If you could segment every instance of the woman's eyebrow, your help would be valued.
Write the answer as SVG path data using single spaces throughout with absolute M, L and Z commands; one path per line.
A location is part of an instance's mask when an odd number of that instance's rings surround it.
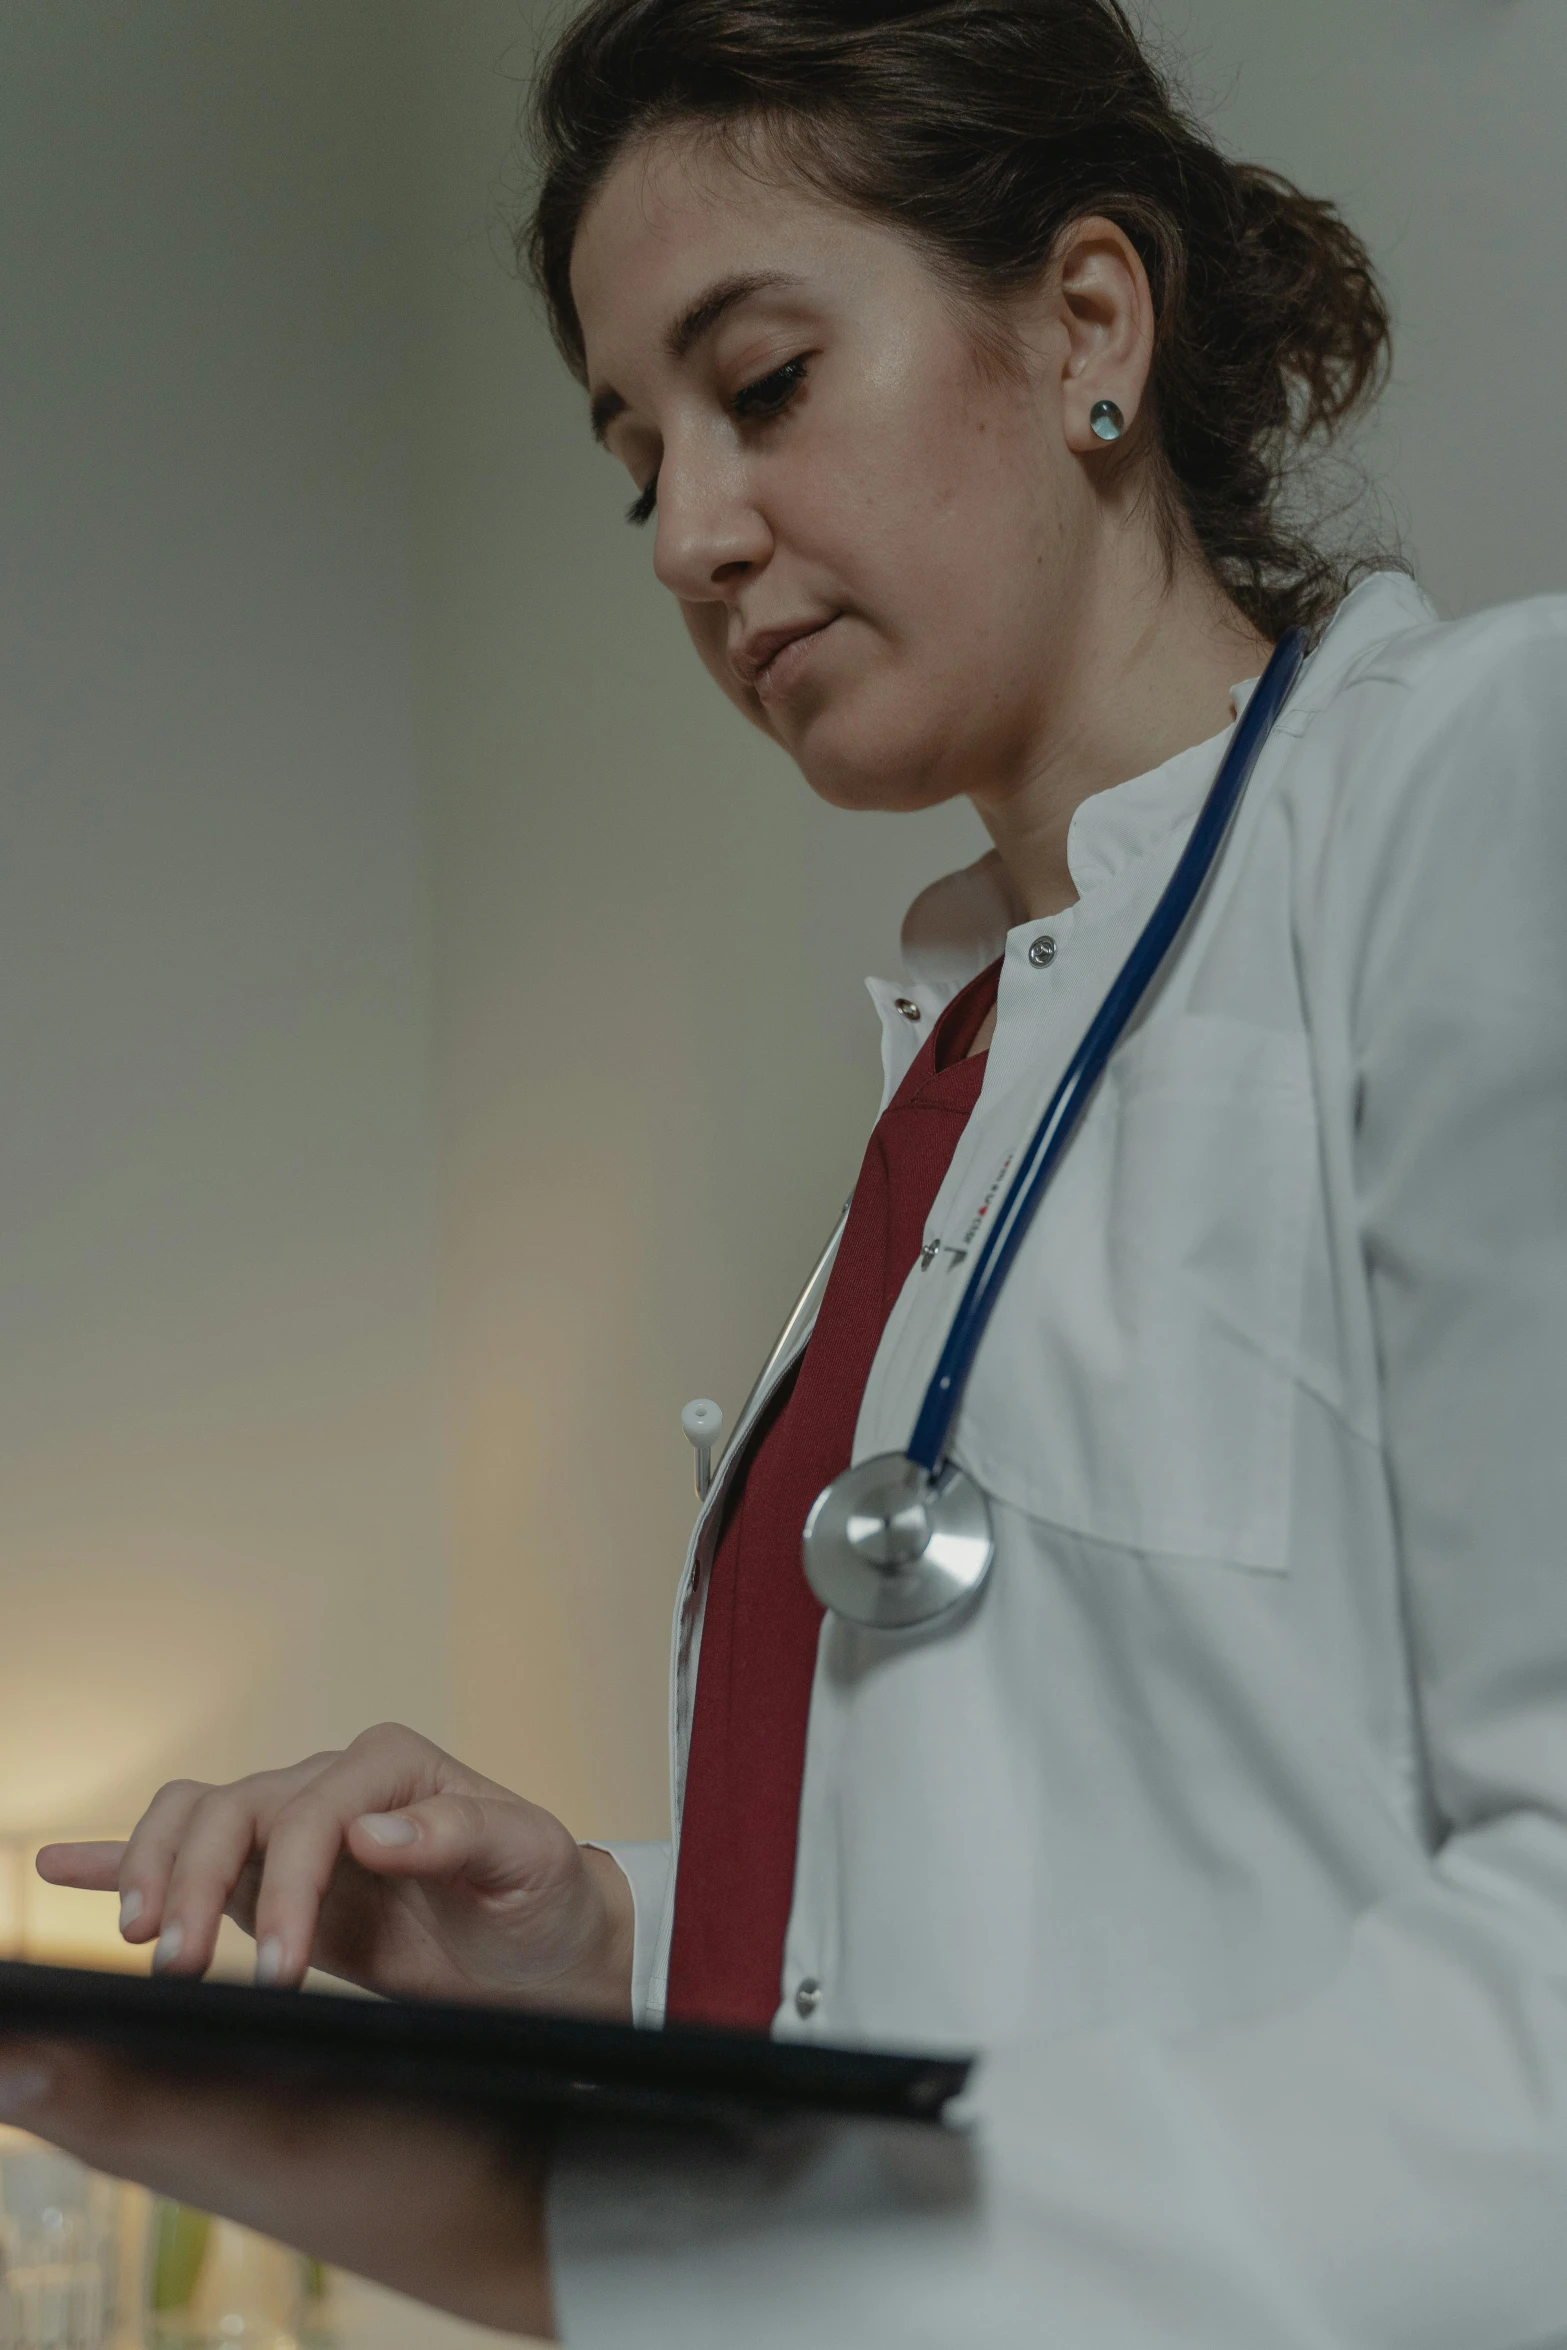
M 798 286 L 799 278 L 782 272 L 737 273 L 716 282 L 673 321 L 663 337 L 667 355 L 677 363 L 685 359 L 700 340 L 733 308 L 760 293 Z M 590 423 L 595 439 L 602 443 L 609 424 L 627 408 L 627 401 L 609 386 L 594 396 L 590 406 Z
M 666 332 L 665 345 L 669 357 L 677 362 L 687 357 L 694 346 L 736 305 L 760 293 L 799 285 L 799 278 L 782 272 L 736 274 L 718 281 L 677 319 Z

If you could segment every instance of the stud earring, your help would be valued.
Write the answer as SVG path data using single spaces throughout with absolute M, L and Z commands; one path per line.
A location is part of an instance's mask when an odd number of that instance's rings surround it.
M 1089 417 L 1090 428 L 1098 439 L 1107 443 L 1113 443 L 1122 437 L 1126 429 L 1126 420 L 1120 407 L 1112 400 L 1101 400 L 1093 406 Z

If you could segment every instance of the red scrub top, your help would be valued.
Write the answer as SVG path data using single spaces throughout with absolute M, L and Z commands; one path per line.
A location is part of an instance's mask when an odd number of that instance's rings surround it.
M 803 1577 L 800 1535 L 821 1489 L 849 1465 L 863 1389 L 888 1316 L 920 1251 L 930 1210 L 979 1094 L 986 1058 L 968 1052 L 996 999 L 1000 962 L 971 983 L 942 1015 L 872 1134 L 820 1313 L 797 1373 L 774 1400 L 737 1496 L 731 1499 L 711 1574 L 703 1622 L 678 1861 L 667 2011 L 670 2018 L 768 2030 L 779 2003 L 784 1942 L 792 1897 L 807 1722 L 822 1609 Z

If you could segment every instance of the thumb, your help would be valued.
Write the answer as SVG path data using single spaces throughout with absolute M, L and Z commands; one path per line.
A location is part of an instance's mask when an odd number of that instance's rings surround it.
M 518 1798 L 495 1800 L 473 1795 L 442 1794 L 427 1798 L 391 1813 L 364 1813 L 350 1823 L 347 1840 L 355 1860 L 375 1874 L 416 1877 L 461 1877 L 488 1893 L 533 1889 L 579 1859 L 579 1848 L 564 1826 L 549 1813 Z

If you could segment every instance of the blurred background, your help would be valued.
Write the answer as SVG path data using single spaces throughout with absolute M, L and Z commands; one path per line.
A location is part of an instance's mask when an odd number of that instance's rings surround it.
M 166 1775 L 229 1776 L 403 1718 L 592 1833 L 664 1833 L 667 1618 L 692 1506 L 681 1403 L 711 1393 L 733 1412 L 852 1180 L 876 1100 L 877 1041 L 861 975 L 895 970 L 899 916 L 919 886 L 981 846 L 966 811 L 892 821 L 830 813 L 703 679 L 531 300 L 510 273 L 506 223 L 524 200 L 512 126 L 538 47 L 562 12 L 516 0 L 5 0 L 0 23 L 0 1950 L 113 1959 L 112 1904 L 30 1885 L 30 1850 L 46 1835 L 121 1830 Z M 1555 0 L 1165 0 L 1148 17 L 1225 142 L 1340 200 L 1380 257 L 1399 317 L 1399 378 L 1365 450 L 1391 524 L 1447 613 L 1567 585 L 1567 344 L 1560 259 L 1567 6 Z

